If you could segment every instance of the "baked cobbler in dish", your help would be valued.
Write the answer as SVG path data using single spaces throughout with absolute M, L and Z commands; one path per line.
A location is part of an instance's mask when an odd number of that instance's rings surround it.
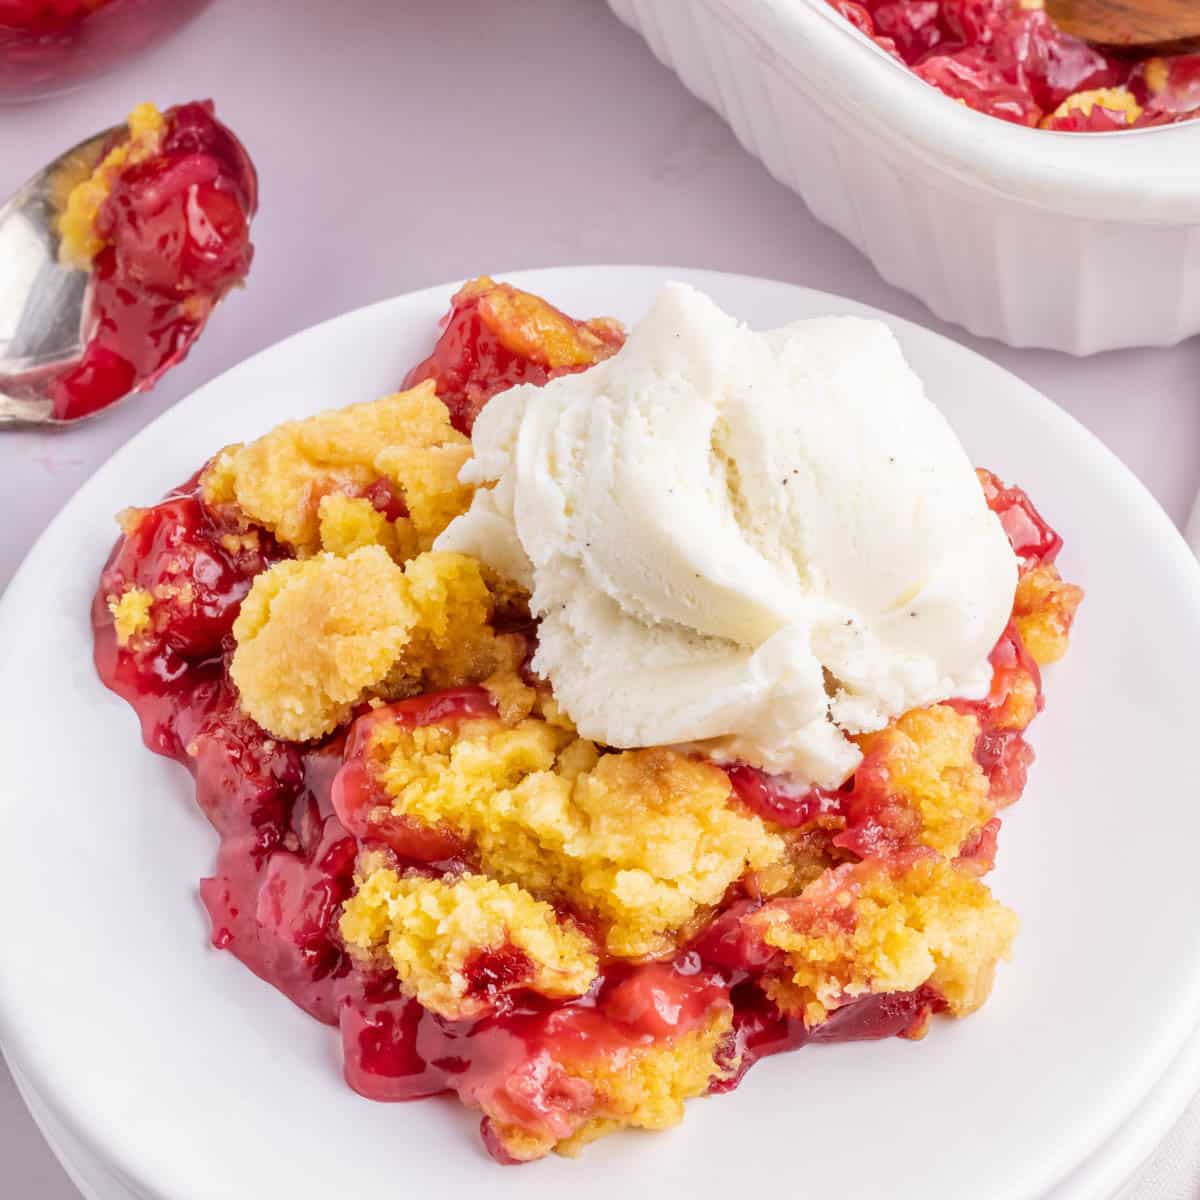
M 1138 55 L 1135 47 L 1123 53 L 1093 45 L 1056 28 L 1041 0 L 827 0 L 838 13 L 929 84 L 968 107 L 1011 123 L 1064 132 L 1101 132 L 1175 124 L 1200 117 L 1200 54 Z
M 214 872 L 200 884 L 214 940 L 323 1023 L 340 1027 L 348 1084 L 371 1099 L 408 1100 L 450 1092 L 481 1115 L 484 1145 L 502 1163 L 567 1152 L 617 1128 L 663 1129 L 681 1120 L 685 1100 L 734 1088 L 757 1059 L 814 1042 L 924 1036 L 935 1013 L 962 1018 L 984 1003 L 1018 922 L 987 888 L 1004 809 L 1020 797 L 1033 754 L 1023 734 L 1042 706 L 1041 667 L 1062 657 L 1081 593 L 1054 566 L 1061 542 L 1020 489 L 970 467 L 882 326 L 843 319 L 752 335 L 695 294 L 671 292 L 627 341 L 615 321 L 574 321 L 533 295 L 481 278 L 458 292 L 434 352 L 395 395 L 284 424 L 255 442 L 219 449 L 191 480 L 153 507 L 127 510 L 92 608 L 99 675 L 138 712 L 146 745 L 186 766 L 221 843 Z M 910 445 L 862 391 L 878 376 L 901 430 L 920 425 Z M 856 403 L 871 430 L 846 447 Z M 895 522 L 877 506 L 881 488 L 904 513 Z M 678 512 L 674 482 L 699 471 Z M 588 696 L 591 672 L 602 671 L 605 695 Z

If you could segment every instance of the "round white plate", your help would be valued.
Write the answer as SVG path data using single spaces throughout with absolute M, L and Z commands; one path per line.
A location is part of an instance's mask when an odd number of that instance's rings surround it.
M 214 381 L 134 439 L 80 491 L 42 537 L 0 605 L 0 753 L 9 775 L 0 799 L 0 1033 L 8 1056 L 61 1134 L 140 1196 L 187 1200 L 258 1196 L 313 1200 L 435 1188 L 444 1195 L 611 1200 L 614 1190 L 659 1187 L 700 1200 L 778 1187 L 783 1179 L 811 1194 L 939 1200 L 1034 1200 L 1086 1165 L 1156 1086 L 1200 1020 L 1200 876 L 1192 862 L 1200 837 L 1200 761 L 1194 753 L 1193 681 L 1200 666 L 1200 570 L 1169 521 L 1136 479 L 1082 427 L 1011 375 L 942 337 L 887 316 L 914 365 L 978 462 L 1023 485 L 1068 541 L 1061 566 L 1089 590 L 1067 661 L 1048 671 L 1048 709 L 1034 730 L 1040 757 L 1024 800 L 1007 816 L 993 889 L 1022 915 L 1023 933 L 986 1009 L 966 1022 L 936 1022 L 927 1040 L 812 1048 L 760 1064 L 735 1095 L 690 1104 L 686 1123 L 668 1135 L 621 1135 L 591 1146 L 582 1158 L 501 1171 L 480 1151 L 473 1117 L 447 1101 L 388 1107 L 355 1097 L 340 1080 L 337 1040 L 225 954 L 210 950 L 194 885 L 211 867 L 215 839 L 194 806 L 185 772 L 141 749 L 134 714 L 95 679 L 87 608 L 122 506 L 151 503 L 221 444 L 258 434 L 282 419 L 385 394 L 428 349 L 451 289 L 443 286 L 358 311 L 290 339 Z M 831 311 L 885 316 L 848 301 L 779 283 L 693 271 L 609 267 L 549 270 L 508 277 L 575 312 L 637 319 L 665 279 L 690 281 L 758 328 Z M 1074 1196 L 1103 1196 L 1096 1172 L 1086 1173 Z

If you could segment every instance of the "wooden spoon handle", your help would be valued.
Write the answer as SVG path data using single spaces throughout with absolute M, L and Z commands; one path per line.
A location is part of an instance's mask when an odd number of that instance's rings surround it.
M 1167 43 L 1182 43 L 1181 49 L 1200 38 L 1200 0 L 1046 0 L 1046 10 L 1056 25 L 1065 31 L 1088 41 L 1115 46 L 1149 46 L 1162 47 Z

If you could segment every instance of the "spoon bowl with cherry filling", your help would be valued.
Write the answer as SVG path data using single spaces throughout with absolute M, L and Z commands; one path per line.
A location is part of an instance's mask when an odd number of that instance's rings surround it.
M 1089 42 L 1119 50 L 1135 51 L 1142 56 L 1178 54 L 1200 51 L 1200 2 L 1196 0 L 1044 0 L 1046 11 L 1055 25 L 1065 32 Z
M 69 424 L 96 414 L 149 387 L 186 354 L 220 300 L 246 277 L 253 253 L 248 230 L 257 205 L 257 176 L 248 154 L 230 130 L 215 118 L 211 101 L 181 105 L 161 113 L 150 105 L 139 106 L 128 122 L 85 140 L 46 166 L 0 206 L 0 428 L 46 424 Z

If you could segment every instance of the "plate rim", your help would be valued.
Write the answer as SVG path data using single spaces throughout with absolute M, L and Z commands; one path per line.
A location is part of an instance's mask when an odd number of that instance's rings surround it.
M 556 280 L 577 275 L 639 275 L 682 279 L 703 288 L 706 280 L 731 280 L 742 286 L 779 288 L 829 303 L 834 309 L 883 318 L 894 328 L 912 330 L 988 367 L 1026 394 L 1039 416 L 1071 438 L 1122 492 L 1136 511 L 1131 515 L 1146 525 L 1181 576 L 1190 577 L 1192 589 L 1200 596 L 1200 565 L 1174 524 L 1137 475 L 1087 427 L 1020 376 L 952 337 L 873 305 L 844 296 L 769 277 L 678 266 L 607 264 L 581 264 L 493 272 L 498 277 L 529 289 L 553 291 Z M 16 639 L 15 608 L 35 581 L 38 564 L 97 482 L 133 459 L 179 414 L 202 402 L 207 391 L 223 386 L 228 377 L 317 333 L 344 323 L 349 325 L 398 304 L 438 300 L 443 304 L 462 281 L 453 281 L 405 292 L 341 313 L 295 332 L 229 367 L 159 415 L 97 467 L 62 506 L 25 556 L 0 599 L 0 685 L 5 679 L 8 644 Z M 21 1073 L 82 1144 L 149 1194 L 172 1200 L 191 1195 L 174 1181 L 151 1177 L 149 1167 L 119 1123 L 107 1122 L 94 1109 L 80 1113 L 69 1092 L 49 1086 L 49 1062 L 54 1058 L 44 1045 L 33 1051 L 32 1022 L 22 1036 L 15 1013 L 20 989 L 0 954 L 0 1042 Z M 1079 1168 L 1090 1161 L 1147 1100 L 1176 1061 L 1192 1033 L 1200 1028 L 1200 960 L 1197 956 L 1186 990 L 1187 999 L 1171 1029 L 1159 1029 L 1152 1058 L 1156 1066 L 1134 1101 L 1118 1111 L 1109 1104 L 1103 1121 L 1094 1122 L 1091 1143 L 1081 1155 L 1064 1165 L 1061 1153 L 1043 1187 L 1021 1195 L 1028 1200 L 1053 1194 Z M 1200 1061 L 1194 1063 L 1194 1087 L 1200 1088 Z M 1169 1132 L 1170 1122 L 1163 1122 L 1158 1138 Z

